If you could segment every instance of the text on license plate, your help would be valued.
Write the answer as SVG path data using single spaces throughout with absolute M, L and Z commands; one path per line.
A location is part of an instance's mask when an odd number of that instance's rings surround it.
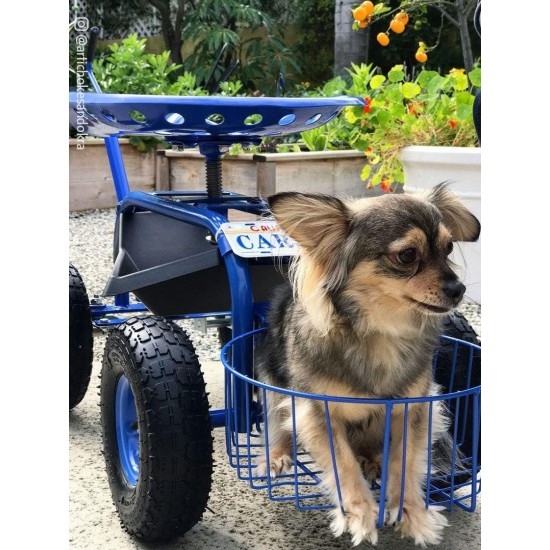
M 234 253 L 242 257 L 276 257 L 297 255 L 298 251 L 298 246 L 296 242 L 282 231 L 274 221 L 265 221 L 263 222 L 231 222 L 220 225 L 220 230 L 225 236 Z

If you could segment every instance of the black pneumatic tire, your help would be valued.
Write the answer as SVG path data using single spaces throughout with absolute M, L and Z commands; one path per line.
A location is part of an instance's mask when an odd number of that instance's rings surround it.
M 78 271 L 73 265 L 69 263 L 69 411 L 81 402 L 85 395 L 89 384 L 92 369 L 93 355 L 93 328 L 90 311 L 90 304 L 84 283 Z
M 459 346 L 457 355 L 452 392 L 460 391 L 481 385 L 481 354 L 478 350 L 473 353 L 471 375 L 469 385 L 467 378 L 470 355 L 470 350 L 463 346 Z M 461 313 L 455 311 L 444 320 L 442 334 L 481 346 L 476 333 L 467 320 Z M 439 349 L 435 377 L 436 382 L 442 386 L 442 392 L 447 394 L 452 370 L 454 351 L 454 344 L 450 340 L 442 343 Z M 467 416 L 465 438 L 460 448 L 464 456 L 468 458 L 472 456 L 473 434 L 473 400 L 471 397 L 468 401 L 468 408 L 459 412 L 459 425 L 460 427 L 465 413 Z M 481 435 L 479 432 L 478 447 L 478 465 L 481 465 Z M 454 417 L 454 401 L 450 405 L 450 412 Z M 464 408 L 464 399 L 461 399 L 461 404 Z M 454 429 L 451 424 L 450 430 Z
M 173 539 L 189 530 L 200 520 L 207 505 L 210 490 L 213 464 L 213 444 L 208 401 L 202 372 L 192 344 L 186 334 L 175 324 L 156 316 L 129 319 L 110 334 L 106 343 L 102 369 L 101 390 L 101 412 L 104 452 L 108 477 L 113 499 L 123 526 L 130 534 L 149 542 Z M 139 474 L 135 486 L 130 485 L 123 471 L 117 441 L 115 407 L 117 386 L 123 374 L 126 378 L 132 391 L 137 417 L 137 426 L 139 434 Z
M 232 338 L 232 328 L 228 326 L 220 326 L 222 327 L 218 327 L 218 340 L 220 348 L 224 348 L 222 347 L 229 342 Z

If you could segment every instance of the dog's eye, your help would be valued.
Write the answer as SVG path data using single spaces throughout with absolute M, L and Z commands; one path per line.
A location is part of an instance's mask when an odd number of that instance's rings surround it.
M 418 254 L 416 248 L 407 248 L 397 254 L 397 258 L 400 263 L 407 265 L 416 262 L 418 258 Z
M 451 253 L 453 250 L 454 246 L 452 240 L 451 243 L 450 241 L 446 247 L 445 252 L 446 255 L 452 254 Z

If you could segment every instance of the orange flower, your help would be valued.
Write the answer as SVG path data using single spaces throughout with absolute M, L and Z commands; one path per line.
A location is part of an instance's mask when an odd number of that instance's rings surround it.
M 457 122 L 456 121 L 451 119 L 449 122 L 450 125 L 452 129 L 455 129 L 457 125 Z
M 364 98 L 366 104 L 363 109 L 365 114 L 370 112 L 371 100 L 372 102 L 371 98 L 367 97 Z
M 420 113 L 422 111 L 417 111 L 417 108 L 422 108 L 424 104 L 423 102 L 414 102 L 408 105 L 408 109 L 409 113 L 415 115 Z

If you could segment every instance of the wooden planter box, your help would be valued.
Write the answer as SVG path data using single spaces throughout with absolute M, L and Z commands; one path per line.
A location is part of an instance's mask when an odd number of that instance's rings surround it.
M 379 194 L 380 190 L 366 191 L 366 183 L 359 178 L 365 159 L 363 152 L 349 151 L 225 155 L 222 164 L 224 189 L 247 195 L 264 197 L 283 191 L 319 192 L 341 197 L 359 197 Z M 197 150 L 180 152 L 166 150 L 152 151 L 145 154 L 140 153 L 125 140 L 120 139 L 121 147 L 131 190 L 147 191 L 162 190 L 205 190 L 205 160 Z M 77 149 L 75 140 L 69 140 L 70 158 L 70 211 L 115 207 L 117 201 L 103 139 L 86 141 L 84 149 Z
M 248 195 L 265 197 L 283 191 L 319 192 L 337 196 L 360 197 L 366 195 L 366 184 L 360 178 L 361 170 L 365 163 L 364 153 L 351 151 L 340 151 L 288 153 L 242 154 L 233 156 L 227 155 L 223 158 L 222 167 L 223 186 L 225 190 L 241 193 Z M 204 158 L 196 151 L 182 152 L 166 151 L 165 156 L 169 163 L 170 189 L 182 189 L 203 190 L 205 186 L 205 169 Z
M 83 141 L 69 138 L 69 210 L 74 211 L 90 209 L 98 209 L 116 206 L 117 202 L 113 180 L 108 161 L 103 139 L 86 140 L 83 149 L 77 149 L 77 143 Z M 131 189 L 136 190 L 151 191 L 155 190 L 155 150 L 145 154 L 140 153 L 124 139 L 120 139 L 121 149 Z

